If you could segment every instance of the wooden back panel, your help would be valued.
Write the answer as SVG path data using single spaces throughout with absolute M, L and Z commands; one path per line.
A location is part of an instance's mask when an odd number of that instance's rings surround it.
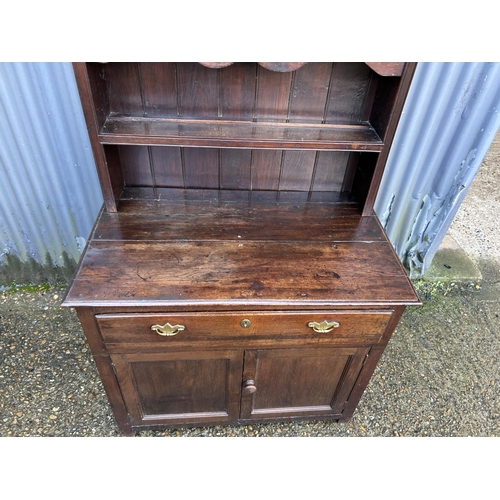
M 123 115 L 171 118 L 175 117 L 308 123 L 361 123 L 369 119 L 373 95 L 379 78 L 365 63 L 308 63 L 295 71 L 283 73 L 268 70 L 255 63 L 236 63 L 228 67 L 219 69 L 208 68 L 197 63 L 109 63 L 102 66 L 102 76 L 105 81 L 109 103 L 109 112 Z
M 155 146 L 137 146 L 117 146 L 119 152 L 125 186 L 194 188 L 205 189 L 260 190 L 283 191 L 332 191 L 341 192 L 343 183 L 350 158 L 359 154 L 341 151 L 337 152 L 254 150 L 167 147 Z

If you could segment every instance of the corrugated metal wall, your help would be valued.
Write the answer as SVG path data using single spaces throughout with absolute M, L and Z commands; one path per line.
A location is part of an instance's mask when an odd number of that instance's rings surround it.
M 399 125 L 377 199 L 375 208 L 400 258 L 412 277 L 419 277 L 427 270 L 438 247 L 449 228 L 458 209 L 500 126 L 500 63 L 420 63 L 417 68 Z
M 101 194 L 71 64 L 53 63 L 0 63 L 0 285 L 13 281 L 22 282 L 64 279 L 70 275 L 80 255 L 102 201 Z
M 0 283 L 67 279 L 72 272 L 102 202 L 102 198 L 72 70 L 70 63 L 0 63 Z M 451 222 L 500 124 L 500 63 L 423 63 L 418 66 L 376 204 L 376 209 L 401 259 L 416 278 L 425 270 Z

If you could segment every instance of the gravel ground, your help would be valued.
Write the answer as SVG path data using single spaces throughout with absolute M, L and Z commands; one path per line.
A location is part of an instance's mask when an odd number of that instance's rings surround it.
M 379 364 L 352 420 L 345 424 L 328 421 L 309 421 L 261 425 L 229 426 L 137 432 L 137 436 L 428 436 L 500 436 L 500 344 L 499 327 L 500 301 L 483 296 L 481 286 L 475 283 L 438 284 L 423 281 L 416 284 L 425 305 L 407 310 Z M 3 293 L 0 300 L 0 436 L 119 436 L 118 430 L 83 333 L 74 311 L 59 308 L 63 291 L 58 286 L 46 290 Z

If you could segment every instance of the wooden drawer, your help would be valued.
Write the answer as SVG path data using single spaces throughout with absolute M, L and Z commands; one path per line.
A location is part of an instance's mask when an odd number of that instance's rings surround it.
M 108 349 L 118 351 L 128 351 L 132 349 L 158 348 L 162 346 L 175 347 L 185 347 L 190 346 L 202 348 L 227 347 L 275 347 L 279 345 L 293 346 L 348 345 L 367 345 L 377 343 L 381 338 L 392 313 L 391 311 L 313 311 L 305 312 L 198 313 L 150 314 L 105 314 L 96 316 L 99 327 Z M 167 323 L 173 327 L 172 335 L 162 335 L 156 331 L 166 324 L 165 330 L 169 330 Z

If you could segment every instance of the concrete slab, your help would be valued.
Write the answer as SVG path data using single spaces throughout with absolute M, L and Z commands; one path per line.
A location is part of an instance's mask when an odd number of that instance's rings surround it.
M 482 275 L 479 269 L 475 263 L 465 251 L 451 235 L 447 234 L 444 239 L 434 257 L 431 265 L 423 279 L 435 280 L 456 281 L 478 281 L 482 280 Z

